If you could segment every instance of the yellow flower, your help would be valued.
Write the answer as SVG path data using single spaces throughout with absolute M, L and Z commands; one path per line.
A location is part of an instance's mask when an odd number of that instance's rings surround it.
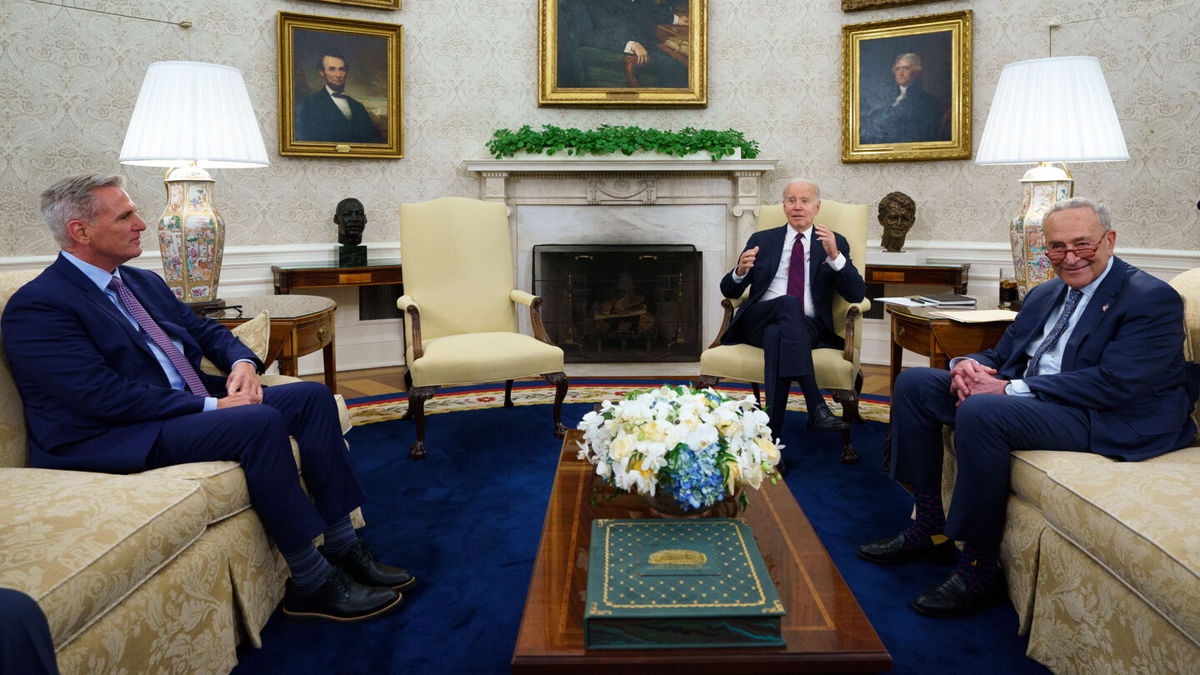
M 757 445 L 762 449 L 767 460 L 772 466 L 777 465 L 780 458 L 780 453 L 778 449 L 772 441 L 762 436 L 757 436 L 754 440 Z

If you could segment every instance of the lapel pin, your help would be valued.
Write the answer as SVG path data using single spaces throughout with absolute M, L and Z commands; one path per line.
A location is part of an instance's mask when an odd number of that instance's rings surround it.
M 1105 312 L 1109 309 L 1110 305 L 1111 304 L 1105 304 L 1101 307 L 1101 311 L 1104 312 Z

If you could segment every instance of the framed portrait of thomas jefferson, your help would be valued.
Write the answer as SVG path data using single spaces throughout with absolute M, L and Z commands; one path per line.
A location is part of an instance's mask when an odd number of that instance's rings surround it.
M 971 157 L 972 11 L 955 12 L 843 26 L 842 162 L 864 162 L 962 159 Z
M 280 12 L 278 16 L 280 153 L 284 155 L 368 158 L 401 158 L 403 154 L 402 108 L 402 25 Z
M 539 106 L 609 107 L 704 107 L 707 103 L 707 0 L 539 0 L 538 99 Z

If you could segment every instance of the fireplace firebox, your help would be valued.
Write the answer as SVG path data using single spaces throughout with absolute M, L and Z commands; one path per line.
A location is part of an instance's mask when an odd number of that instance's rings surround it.
M 564 350 L 566 362 L 696 361 L 701 350 L 701 315 L 700 311 L 702 254 L 691 245 L 569 245 L 547 244 L 533 246 L 532 267 L 534 292 L 543 298 L 542 319 L 549 335 Z

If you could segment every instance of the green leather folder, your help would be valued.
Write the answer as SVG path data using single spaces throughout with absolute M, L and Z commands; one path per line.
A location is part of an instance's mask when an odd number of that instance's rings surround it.
M 742 519 L 714 518 L 706 519 L 601 519 L 593 520 L 584 621 L 585 645 L 588 649 L 620 649 L 783 646 L 780 618 L 786 614 L 748 525 Z

